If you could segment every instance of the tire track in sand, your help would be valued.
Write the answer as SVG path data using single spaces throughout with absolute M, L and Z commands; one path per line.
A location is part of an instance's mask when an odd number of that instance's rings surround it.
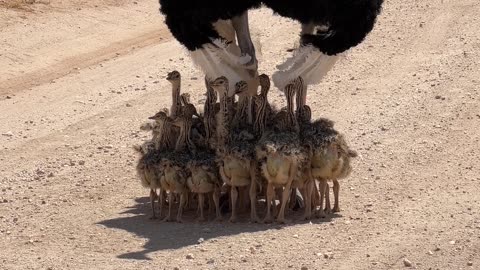
M 21 91 L 37 86 L 45 84 L 79 70 L 108 60 L 119 56 L 126 55 L 133 52 L 133 51 L 171 40 L 171 36 L 167 28 L 161 28 L 146 32 L 131 38 L 112 43 L 99 49 L 64 59 L 54 65 L 21 75 L 4 81 L 0 81 L 0 95 L 12 94 Z

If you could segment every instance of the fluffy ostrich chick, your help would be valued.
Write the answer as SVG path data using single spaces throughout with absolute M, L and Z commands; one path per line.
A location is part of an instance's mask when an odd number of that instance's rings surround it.
M 280 129 L 267 132 L 259 142 L 256 148 L 256 155 L 257 159 L 261 164 L 261 171 L 267 182 L 267 211 L 264 222 L 268 223 L 273 221 L 271 209 L 275 194 L 275 188 L 283 188 L 280 210 L 276 220 L 281 223 L 285 223 L 285 208 L 290 194 L 293 181 L 297 176 L 299 168 L 305 159 L 302 149 L 299 143 L 298 125 L 293 113 L 293 98 L 298 84 L 294 83 L 286 86 L 284 91 L 287 99 L 287 110 L 278 119 Z
M 327 119 L 321 118 L 310 123 L 311 111 L 309 105 L 304 105 L 299 111 L 300 117 L 304 119 L 301 121 L 302 133 L 302 141 L 309 145 L 311 151 L 310 156 L 311 173 L 314 178 L 319 180 L 320 204 L 320 208 L 317 215 L 321 217 L 325 216 L 323 205 L 323 201 L 328 199 L 327 195 L 328 189 L 328 180 L 334 181 L 334 192 L 335 202 L 333 210 L 335 212 L 340 211 L 339 204 L 339 184 L 338 179 L 347 178 L 352 170 L 351 163 L 351 159 L 357 156 L 356 152 L 350 149 L 343 135 L 337 132 L 333 127 L 333 122 Z M 329 199 L 327 203 L 329 206 Z
M 216 215 L 216 220 L 220 221 L 222 219 L 219 206 L 219 201 L 221 182 L 215 160 L 215 154 L 205 151 L 203 151 L 196 154 L 187 165 L 187 169 L 190 171 L 190 175 L 187 179 L 187 184 L 191 192 L 198 194 L 198 199 L 200 214 L 198 221 L 205 221 L 204 210 L 204 204 L 205 196 L 210 196 L 214 202 Z
M 236 141 L 232 143 L 231 136 L 231 130 L 229 120 L 229 111 L 227 98 L 228 86 L 228 80 L 224 77 L 219 77 L 211 83 L 211 87 L 217 92 L 220 98 L 220 110 L 217 125 L 217 155 L 220 161 L 219 169 L 220 175 L 225 184 L 231 187 L 230 192 L 230 198 L 232 205 L 232 212 L 230 222 L 236 222 L 237 218 L 237 205 L 238 193 L 237 188 L 250 186 L 249 190 L 251 205 L 251 222 L 258 222 L 256 211 L 256 183 L 255 179 L 256 175 L 255 162 L 245 154 L 248 150 L 238 145 Z M 236 92 L 240 93 L 240 88 L 246 88 L 244 82 L 236 83 Z

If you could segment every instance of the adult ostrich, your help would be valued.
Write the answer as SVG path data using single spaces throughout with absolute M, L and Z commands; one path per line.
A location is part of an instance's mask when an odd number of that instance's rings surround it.
M 274 83 L 279 89 L 283 89 L 290 82 L 301 75 L 306 85 L 318 83 L 334 65 L 342 53 L 362 42 L 366 36 L 373 28 L 377 16 L 380 12 L 383 0 L 266 0 L 261 1 L 276 13 L 282 16 L 296 20 L 301 23 L 300 46 L 286 62 L 278 66 L 278 70 L 272 77 Z M 304 91 L 303 102 L 305 106 L 306 100 L 306 91 Z
M 257 7 L 263 3 L 279 15 L 299 21 L 302 25 L 302 30 L 300 36 L 300 46 L 286 62 L 278 66 L 278 71 L 273 74 L 272 78 L 275 86 L 281 89 L 299 76 L 303 78 L 305 87 L 310 84 L 317 84 L 333 66 L 341 55 L 347 50 L 359 44 L 373 28 L 376 18 L 380 11 L 383 0 L 235 0 L 231 1 L 221 0 L 160 0 L 161 12 L 166 16 L 166 23 L 175 38 L 189 50 L 194 63 L 202 69 L 208 79 L 212 80 L 223 75 L 229 79 L 230 88 L 229 96 L 233 96 L 234 86 L 238 81 L 256 82 L 255 78 L 257 74 L 257 63 L 254 45 L 251 39 L 248 23 L 248 10 Z M 306 100 L 306 90 L 300 99 L 305 106 Z M 250 89 L 256 89 L 257 84 L 249 84 Z M 236 37 L 239 45 L 235 45 Z
M 165 14 L 165 22 L 174 37 L 189 50 L 193 62 L 202 69 L 209 81 L 222 76 L 229 78 L 231 92 L 228 96 L 233 96 L 234 86 L 240 80 L 251 81 L 257 74 L 257 61 L 254 46 L 250 36 L 248 21 L 248 10 L 257 7 L 261 4 L 260 0 L 237 0 L 233 1 L 219 0 L 159 0 L 161 13 Z M 235 44 L 238 38 L 238 46 Z

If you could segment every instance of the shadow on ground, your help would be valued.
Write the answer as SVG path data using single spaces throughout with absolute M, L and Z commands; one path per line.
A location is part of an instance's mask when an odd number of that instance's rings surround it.
M 108 228 L 124 230 L 139 237 L 148 239 L 142 251 L 127 253 L 119 255 L 118 258 L 139 260 L 151 260 L 147 255 L 160 250 L 173 249 L 177 249 L 198 244 L 198 240 L 202 237 L 205 241 L 215 238 L 245 233 L 273 230 L 279 230 L 287 226 L 309 223 L 311 221 L 298 221 L 302 215 L 303 209 L 295 212 L 290 211 L 286 217 L 292 220 L 286 224 L 261 224 L 249 223 L 249 214 L 245 213 L 239 216 L 239 223 L 228 223 L 229 214 L 224 215 L 224 222 L 218 222 L 211 221 L 203 222 L 195 222 L 196 215 L 195 211 L 186 211 L 184 215 L 184 223 L 168 222 L 163 222 L 159 220 L 153 220 L 149 219 L 150 209 L 149 198 L 137 198 L 133 206 L 121 213 L 124 217 L 107 220 L 97 223 Z M 331 221 L 334 218 L 339 217 L 339 215 L 332 215 L 326 218 L 320 219 L 313 218 L 311 222 L 317 224 Z M 259 213 L 259 217 L 263 217 L 263 211 Z

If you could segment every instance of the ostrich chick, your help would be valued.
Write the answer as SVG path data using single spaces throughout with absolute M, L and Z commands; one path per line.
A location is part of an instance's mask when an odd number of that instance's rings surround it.
M 311 117 L 311 110 L 308 105 L 304 105 L 299 111 L 300 116 L 303 120 L 301 125 L 302 129 L 302 141 L 309 145 L 311 152 L 310 163 L 312 176 L 319 180 L 320 204 L 320 208 L 317 215 L 321 217 L 325 216 L 323 205 L 323 201 L 328 199 L 328 185 L 327 180 L 332 180 L 334 184 L 334 194 L 335 202 L 333 210 L 335 212 L 340 211 L 339 204 L 339 184 L 338 179 L 346 178 L 352 172 L 351 162 L 351 158 L 356 157 L 357 153 L 349 148 L 343 135 L 338 133 L 333 127 L 333 122 L 327 119 L 321 118 L 313 122 L 309 122 L 309 114 Z M 327 205 L 327 211 L 329 211 L 329 199 Z
M 219 167 L 220 175 L 225 184 L 231 187 L 230 191 L 231 193 L 230 197 L 232 205 L 232 212 L 230 222 L 236 222 L 237 218 L 236 204 L 238 197 L 238 193 L 237 188 L 250 186 L 251 218 L 251 222 L 258 222 L 258 218 L 256 212 L 256 167 L 255 160 L 248 155 L 248 152 L 254 152 L 247 150 L 254 144 L 248 143 L 243 143 L 239 141 L 232 142 L 231 131 L 229 124 L 229 111 L 227 98 L 228 88 L 228 80 L 224 77 L 220 77 L 211 83 L 211 87 L 216 91 L 220 97 L 220 109 L 217 126 L 217 154 L 221 161 Z M 240 81 L 236 86 L 235 92 L 239 93 L 248 88 L 245 82 Z
M 221 186 L 220 178 L 218 174 L 218 169 L 215 163 L 215 155 L 212 153 L 203 151 L 196 154 L 194 158 L 187 164 L 187 168 L 190 172 L 191 176 L 187 177 L 187 184 L 191 192 L 198 194 L 198 199 L 200 214 L 198 221 L 205 221 L 204 212 L 204 203 L 205 195 L 211 196 L 215 205 L 216 216 L 216 220 L 220 221 L 222 217 L 220 212 L 219 203 L 220 190 Z
M 173 203 L 173 194 L 180 194 L 180 202 L 176 218 L 177 222 L 182 222 L 182 215 L 184 206 L 187 199 L 188 194 L 187 181 L 187 176 L 185 172 L 185 166 L 188 161 L 188 155 L 180 153 L 173 152 L 169 152 L 164 154 L 159 165 L 158 169 L 163 171 L 163 175 L 160 182 L 162 189 L 168 192 L 168 202 L 169 206 L 168 213 L 164 221 L 172 221 L 171 214 Z M 160 193 L 160 201 L 163 202 L 163 193 Z
M 161 162 L 157 169 L 164 171 L 160 182 L 162 189 L 169 192 L 168 194 L 169 210 L 165 221 L 171 221 L 171 210 L 173 203 L 173 194 L 180 194 L 180 203 L 177 215 L 177 221 L 182 223 L 182 213 L 188 194 L 186 168 L 186 166 L 190 158 L 191 153 L 185 150 L 185 148 L 195 149 L 195 146 L 191 140 L 190 136 L 191 120 L 194 109 L 190 106 L 186 106 L 182 115 L 176 118 L 173 123 L 181 129 L 175 146 L 175 151 L 165 151 L 161 153 Z M 161 191 L 160 195 L 160 199 L 163 203 L 163 194 Z
M 168 151 L 172 149 L 173 145 L 172 140 L 171 120 L 167 115 L 169 110 L 162 110 L 148 119 L 156 120 L 152 130 L 153 136 L 151 141 L 146 143 L 140 148 L 133 148 L 136 150 L 142 155 L 137 164 L 137 174 L 141 180 L 142 186 L 150 189 L 150 198 L 152 209 L 152 219 L 156 219 L 155 206 L 155 200 L 158 196 L 155 190 L 160 189 L 160 198 L 163 194 L 160 181 L 163 171 L 156 166 L 160 163 L 160 153 L 163 151 Z M 163 205 L 163 199 L 159 199 L 159 212 L 160 218 Z
M 274 200 L 275 188 L 283 188 L 281 207 L 277 219 L 278 222 L 285 223 L 285 208 L 290 193 L 293 180 L 297 176 L 299 167 L 304 162 L 305 158 L 299 143 L 296 120 L 294 116 L 293 107 L 293 99 L 298 84 L 294 82 L 285 86 L 285 93 L 287 100 L 287 108 L 286 113 L 280 120 L 280 124 L 281 130 L 277 131 L 273 130 L 266 133 L 257 145 L 256 152 L 257 159 L 261 164 L 261 171 L 267 181 L 267 212 L 264 221 L 268 223 L 272 221 L 271 207 Z
M 142 186 L 150 189 L 150 198 L 151 208 L 152 214 L 150 218 L 155 219 L 157 218 L 155 208 L 155 199 L 159 198 L 159 204 L 161 204 L 159 196 L 157 196 L 156 190 L 162 187 L 161 186 L 160 182 L 162 171 L 154 169 L 154 165 L 158 163 L 158 157 L 154 151 L 148 151 L 147 153 L 139 152 L 142 155 L 137 164 L 136 168 L 137 174 L 141 181 Z M 159 205 L 160 217 L 161 215 L 161 207 Z

